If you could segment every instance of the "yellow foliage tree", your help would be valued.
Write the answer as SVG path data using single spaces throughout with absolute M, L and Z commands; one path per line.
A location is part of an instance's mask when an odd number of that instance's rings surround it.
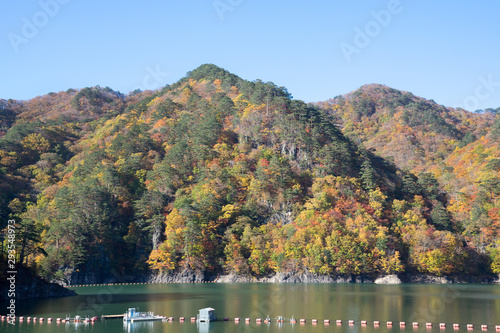
M 174 270 L 176 266 L 174 259 L 171 253 L 166 247 L 165 243 L 160 245 L 159 249 L 152 251 L 147 262 L 151 269 L 160 271 L 162 273 L 166 271 Z
M 39 133 L 31 133 L 22 139 L 21 143 L 23 147 L 27 150 L 35 152 L 37 152 L 41 154 L 48 152 L 50 149 L 50 142 L 44 137 Z

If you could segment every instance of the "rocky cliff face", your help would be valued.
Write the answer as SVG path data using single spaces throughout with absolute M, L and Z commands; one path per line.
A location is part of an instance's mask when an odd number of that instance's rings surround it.
M 268 278 L 263 278 L 258 282 L 277 283 L 373 283 L 374 279 L 368 276 L 344 275 L 339 275 L 335 276 L 314 274 L 310 273 L 299 273 L 295 274 L 291 273 L 280 273 Z
M 200 283 L 200 282 L 212 280 L 212 279 L 206 277 L 202 272 L 198 272 L 190 270 L 184 270 L 178 273 L 168 274 L 160 274 L 151 276 L 147 281 L 153 283 Z

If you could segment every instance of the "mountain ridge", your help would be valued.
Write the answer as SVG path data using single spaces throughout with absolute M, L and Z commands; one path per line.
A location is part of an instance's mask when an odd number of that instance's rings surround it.
M 293 99 L 288 90 L 271 82 L 247 81 L 215 65 L 205 64 L 188 73 L 184 78 L 157 91 L 135 92 L 124 95 L 109 88 L 91 87 L 48 95 L 25 102 L 3 101 L 6 117 L 1 118 L 0 165 L 2 215 L 15 217 L 28 232 L 19 233 L 26 242 L 23 260 L 48 279 L 77 283 L 104 282 L 112 277 L 111 270 L 132 274 L 176 274 L 187 269 L 208 274 L 225 273 L 262 277 L 273 273 L 306 272 L 323 275 L 416 273 L 446 275 L 466 272 L 479 275 L 497 273 L 500 260 L 496 235 L 498 196 L 495 180 L 498 176 L 495 114 L 473 115 L 439 105 L 382 85 L 367 85 L 347 95 L 314 105 Z M 463 175 L 462 162 L 457 163 L 457 169 L 449 169 L 463 148 L 480 168 L 474 179 L 484 185 L 478 185 Z M 463 209 L 474 206 L 474 215 L 464 216 Z M 453 189 L 461 185 L 472 187 L 464 193 Z M 490 238 L 477 241 L 477 235 L 486 231 Z M 480 137 L 466 137 L 469 130 L 474 135 L 486 132 Z M 393 155 L 406 152 L 401 159 Z

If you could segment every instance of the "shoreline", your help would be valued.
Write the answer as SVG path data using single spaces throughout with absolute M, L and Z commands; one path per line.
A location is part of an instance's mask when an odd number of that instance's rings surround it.
M 356 283 L 379 284 L 500 284 L 500 280 L 498 276 L 491 275 L 479 276 L 469 276 L 465 275 L 449 276 L 436 276 L 421 274 L 402 274 L 380 275 L 376 276 L 372 275 L 323 275 L 308 273 L 278 273 L 274 275 L 262 277 L 257 277 L 245 275 L 228 274 L 213 276 L 206 276 L 202 273 L 186 272 L 187 271 L 173 274 L 163 274 L 153 275 L 140 282 L 157 283 L 202 283 L 206 282 L 219 283 L 326 283 L 339 283 L 352 284 Z
M 277 273 L 259 277 L 248 275 L 208 273 L 186 269 L 180 272 L 158 273 L 149 272 L 141 274 L 114 274 L 103 279 L 96 279 L 95 275 L 86 275 L 74 276 L 69 284 L 56 281 L 51 281 L 59 284 L 63 287 L 69 288 L 79 286 L 116 285 L 139 284 L 147 283 L 152 284 L 177 283 L 312 283 L 335 284 L 353 284 L 357 283 L 368 284 L 500 284 L 500 276 L 491 274 L 487 274 L 478 276 L 473 276 L 465 274 L 459 274 L 451 276 L 437 276 L 413 273 L 389 274 L 385 275 L 367 274 L 323 275 L 306 272 L 294 272 Z
M 368 284 L 391 285 L 408 284 L 412 285 L 427 284 L 438 284 L 442 285 L 447 284 L 465 285 L 470 284 L 480 284 L 493 285 L 500 284 L 500 280 L 491 278 L 491 276 L 488 280 L 480 281 L 476 279 L 466 281 L 462 279 L 424 275 L 417 275 L 413 276 L 408 279 L 401 280 L 397 275 L 387 275 L 375 278 L 371 277 L 354 276 L 350 277 L 345 276 L 343 277 L 321 276 L 312 277 L 305 274 L 299 274 L 303 276 L 294 275 L 292 278 L 284 278 L 276 276 L 258 278 L 249 276 L 233 275 L 223 275 L 206 279 L 201 279 L 195 275 L 191 278 L 184 276 L 180 278 L 174 275 L 155 276 L 148 279 L 139 279 L 141 281 L 123 282 L 88 283 L 67 285 L 65 288 L 89 287 L 93 286 L 122 285 L 159 284 L 202 284 L 206 283 L 231 284 L 247 284 L 251 283 L 260 284 Z

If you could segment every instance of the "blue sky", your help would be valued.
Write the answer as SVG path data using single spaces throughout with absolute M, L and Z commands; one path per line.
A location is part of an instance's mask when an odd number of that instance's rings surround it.
M 413 93 L 444 105 L 469 109 L 500 107 L 500 19 L 500 1 L 402 0 L 319 1 L 209 0 L 173 1 L 168 0 L 122 1 L 72 0 L 2 0 L 0 4 L 1 19 L 0 24 L 0 98 L 27 99 L 51 92 L 96 85 L 107 86 L 125 93 L 137 89 L 157 88 L 175 82 L 191 70 L 204 63 L 213 63 L 249 80 L 261 79 L 286 87 L 295 98 L 310 102 L 323 100 L 355 90 L 364 84 L 378 83 Z

